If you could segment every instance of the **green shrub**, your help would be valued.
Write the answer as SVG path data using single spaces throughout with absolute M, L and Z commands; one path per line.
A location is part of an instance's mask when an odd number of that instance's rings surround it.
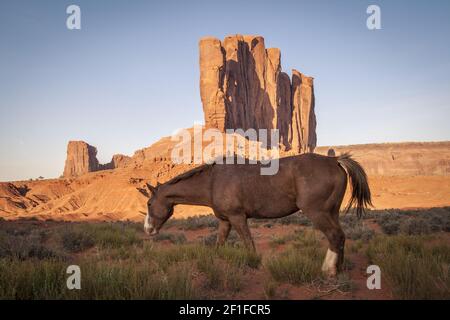
M 217 242 L 217 233 L 213 233 L 206 236 L 201 237 L 200 239 L 200 243 L 201 243 L 208 246 L 215 246 Z M 226 242 L 227 245 L 233 246 L 237 245 L 240 241 L 240 239 L 236 231 L 235 230 L 231 230 L 231 231 Z
M 197 261 L 197 266 L 198 270 L 202 272 L 206 277 L 206 284 L 205 284 L 208 289 L 221 290 L 229 290 L 233 292 L 236 292 L 240 290 L 242 286 L 243 269 L 232 265 L 226 262 L 215 259 L 211 256 L 207 256 Z
M 142 254 L 141 252 L 140 257 L 143 261 L 151 260 L 155 264 L 162 270 L 168 270 L 171 266 L 181 262 L 191 261 L 203 257 L 210 255 L 210 252 L 207 247 L 198 245 L 187 244 L 161 248 L 155 245 L 144 243 Z
M 278 285 L 277 282 L 273 281 L 274 280 L 269 280 L 264 283 L 264 295 L 267 300 L 271 300 L 275 298 Z
M 223 283 L 224 288 L 229 290 L 233 292 L 237 292 L 241 290 L 243 285 L 244 269 L 228 264 L 224 266 Z
M 274 280 L 287 282 L 298 285 L 312 282 L 313 280 L 321 278 L 321 266 L 325 253 L 313 230 L 301 230 L 296 232 L 292 245 L 285 251 L 275 256 L 270 258 L 266 261 L 265 266 L 272 276 Z
M 0 299 L 195 299 L 197 295 L 192 284 L 192 267 L 188 265 L 174 265 L 166 272 L 161 271 L 150 265 L 131 265 L 126 262 L 117 262 L 113 264 L 109 262 L 85 261 L 80 262 L 81 274 L 81 290 L 68 290 L 66 286 L 66 264 L 59 261 L 51 260 L 36 261 L 30 260 L 24 261 L 0 259 Z
M 394 212 L 384 211 L 383 213 L 379 214 L 376 218 L 377 223 L 379 224 L 383 232 L 384 233 L 388 235 L 393 235 L 398 234 L 398 233 L 400 229 L 400 219 L 401 215 L 396 212 Z
M 375 232 L 367 227 L 364 223 L 363 220 L 359 219 L 355 216 L 347 215 L 341 218 L 341 225 L 343 230 L 345 234 L 348 239 L 357 240 L 362 239 L 360 240 L 366 241 L 370 240 L 374 236 Z
M 270 242 L 270 246 L 274 247 L 292 242 L 293 245 L 298 247 L 319 245 L 319 243 L 315 236 L 314 232 L 310 230 L 303 230 L 299 229 L 301 230 L 296 230 L 292 233 L 282 236 L 273 236 Z
M 418 218 L 407 218 L 407 219 L 401 222 L 400 225 L 400 231 L 405 234 L 410 235 L 416 235 L 427 234 L 431 232 L 431 229 L 429 225 L 427 220 L 422 219 Z
M 259 267 L 261 263 L 261 256 L 255 252 L 242 247 L 232 247 L 227 245 L 221 247 L 216 250 L 218 256 L 233 265 L 237 267 L 242 267 L 246 266 L 255 269 Z
M 388 235 L 397 235 L 400 229 L 400 222 L 398 221 L 385 221 L 380 224 L 380 225 L 383 232 Z
M 429 239 L 423 236 L 413 236 L 400 235 L 388 237 L 384 236 L 373 239 L 367 249 L 367 255 L 370 262 L 379 266 L 390 282 L 394 294 L 397 298 L 404 299 L 450 299 L 450 247 L 447 245 L 426 245 Z
M 80 252 L 85 250 L 94 246 L 95 244 L 94 240 L 91 234 L 69 229 L 61 234 L 61 240 L 63 248 L 71 252 Z
M 140 244 L 142 242 L 136 232 L 135 228 L 128 228 L 125 226 L 119 224 L 107 223 L 109 224 L 90 224 L 88 229 L 93 237 L 96 244 L 102 247 L 113 247 L 128 246 L 136 244 Z
M 287 241 L 295 239 L 295 235 L 294 234 L 290 234 L 286 236 L 272 236 L 272 238 L 270 241 L 270 245 L 273 247 L 275 247 L 286 244 Z
M 278 281 L 286 282 L 298 285 L 306 283 L 311 283 L 312 281 L 321 277 L 321 264 L 323 257 L 322 252 L 316 248 L 312 247 L 308 247 L 301 250 L 292 247 L 279 255 L 268 260 L 265 265 L 274 279 Z
M 152 238 L 155 241 L 162 241 L 166 240 L 169 241 L 174 244 L 181 244 L 186 243 L 187 240 L 184 234 L 180 233 L 172 233 L 162 232 Z
M 305 229 L 307 230 L 299 230 L 295 231 L 295 235 L 294 239 L 293 246 L 301 250 L 304 248 L 309 247 L 320 247 L 321 245 L 319 240 L 317 239 L 315 231 L 310 229 Z M 321 236 L 323 236 L 322 233 Z
M 61 242 L 64 248 L 70 251 L 75 252 L 84 250 L 95 245 L 104 248 L 118 248 L 122 246 L 129 246 L 142 243 L 142 241 L 138 235 L 135 228 L 122 223 L 77 223 L 61 229 Z
M 397 234 L 400 232 L 408 234 L 424 234 L 432 232 L 450 232 L 450 207 L 444 207 L 442 208 L 434 208 L 418 210 L 401 210 L 397 209 L 383 210 L 379 211 L 375 210 L 371 212 L 370 217 L 375 218 L 385 234 L 392 235 Z
M 277 222 L 283 225 L 288 225 L 292 224 L 306 226 L 311 226 L 312 224 L 310 220 L 303 214 L 295 213 L 276 220 L 276 222 Z
M 217 229 L 219 222 L 218 218 L 213 215 L 209 214 L 210 215 L 196 216 L 190 217 L 183 219 L 174 219 L 170 220 L 165 224 L 169 227 L 174 226 L 184 230 L 195 230 L 205 228 L 212 228 Z
M 14 258 L 22 260 L 33 258 L 39 259 L 60 258 L 64 258 L 61 254 L 41 244 L 42 239 L 41 237 L 41 233 L 36 232 L 32 232 L 26 235 L 19 233 L 19 235 L 12 235 L 5 232 L 0 232 L 0 258 Z
M 0 299 L 56 299 L 60 299 L 64 297 L 64 292 L 68 291 L 66 285 L 66 272 L 67 265 L 59 260 L 43 260 L 29 259 L 25 260 L 13 259 L 0 259 Z
M 197 262 L 197 266 L 198 270 L 204 273 L 206 277 L 207 281 L 206 282 L 206 286 L 210 289 L 218 289 L 221 285 L 221 281 L 222 271 L 219 264 L 214 260 L 212 256 L 208 256 L 203 259 L 199 259 Z
M 360 240 L 357 240 L 350 245 L 349 244 L 349 248 L 350 252 L 355 253 L 359 252 L 363 246 L 363 242 L 360 238 Z M 347 241 L 346 245 L 348 243 Z
M 203 236 L 199 238 L 199 242 L 204 245 L 209 246 L 215 246 L 217 242 L 217 234 L 215 233 L 213 233 L 206 236 Z

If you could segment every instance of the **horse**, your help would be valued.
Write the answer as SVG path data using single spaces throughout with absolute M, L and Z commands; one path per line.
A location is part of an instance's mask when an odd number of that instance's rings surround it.
M 249 164 L 225 164 L 215 163 L 202 165 L 177 176 L 166 182 L 155 187 L 147 184 L 148 188 L 152 195 L 147 203 L 147 213 L 144 225 L 145 232 L 150 235 L 156 235 L 167 220 L 172 216 L 174 206 L 178 204 L 199 205 L 210 207 L 219 221 L 218 230 L 217 245 L 221 246 L 225 243 L 232 227 L 237 231 L 245 246 L 251 250 L 256 250 L 247 222 L 248 218 L 261 219 L 280 218 L 299 212 L 306 215 L 312 222 L 314 227 L 322 232 L 328 240 L 328 249 L 321 270 L 330 277 L 335 277 L 343 268 L 345 235 L 339 223 L 339 214 L 349 178 L 351 183 L 351 193 L 346 212 L 355 204 L 358 218 L 371 203 L 371 195 L 366 173 L 360 164 L 348 154 L 332 157 L 308 153 L 279 159 L 279 171 L 274 175 L 260 175 L 261 163 Z

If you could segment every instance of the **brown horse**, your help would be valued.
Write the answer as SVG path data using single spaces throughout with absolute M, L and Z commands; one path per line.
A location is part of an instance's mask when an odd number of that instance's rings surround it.
M 148 186 L 153 195 L 148 202 L 148 211 L 145 221 L 144 230 L 151 235 L 155 235 L 172 214 L 174 205 L 181 204 L 210 206 L 219 220 L 217 245 L 224 245 L 232 226 L 238 232 L 246 247 L 255 249 L 247 222 L 247 218 L 278 218 L 293 214 L 299 210 L 310 219 L 315 227 L 324 233 L 329 242 L 329 247 L 322 268 L 324 272 L 330 276 L 334 276 L 340 271 L 343 261 L 345 236 L 339 224 L 339 212 L 346 189 L 348 173 L 353 188 L 347 210 L 356 203 L 356 210 L 359 217 L 367 205 L 371 205 L 371 197 L 366 175 L 362 167 L 347 154 L 336 157 L 330 157 L 310 153 L 279 159 L 279 172 L 274 175 L 260 175 L 261 164 L 219 164 L 203 165 L 178 176 L 163 184 L 156 187 Z

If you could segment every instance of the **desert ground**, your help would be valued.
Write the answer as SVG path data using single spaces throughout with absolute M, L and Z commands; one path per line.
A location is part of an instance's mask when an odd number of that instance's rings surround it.
M 257 248 L 257 253 L 244 250 L 236 234 L 232 231 L 227 246 L 215 248 L 217 219 L 210 215 L 170 220 L 157 237 L 151 239 L 142 232 L 142 224 L 130 222 L 66 222 L 50 220 L 22 219 L 12 221 L 0 220 L 0 299 L 450 299 L 450 207 L 423 210 L 389 210 L 369 211 L 361 221 L 351 214 L 341 215 L 341 223 L 347 236 L 344 270 L 336 279 L 326 279 L 321 273 L 320 268 L 326 249 L 326 241 L 321 233 L 314 231 L 309 220 L 299 214 L 276 220 L 252 220 L 251 229 Z M 67 290 L 65 283 L 67 265 L 79 265 L 82 271 L 81 290 Z M 381 267 L 381 290 L 368 290 L 366 283 L 368 275 L 366 269 L 371 263 Z

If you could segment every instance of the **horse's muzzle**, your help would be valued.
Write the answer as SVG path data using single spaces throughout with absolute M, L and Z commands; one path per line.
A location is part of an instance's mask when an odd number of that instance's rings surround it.
M 145 225 L 144 228 L 144 230 L 147 235 L 154 236 L 158 234 L 158 230 L 151 225 Z

